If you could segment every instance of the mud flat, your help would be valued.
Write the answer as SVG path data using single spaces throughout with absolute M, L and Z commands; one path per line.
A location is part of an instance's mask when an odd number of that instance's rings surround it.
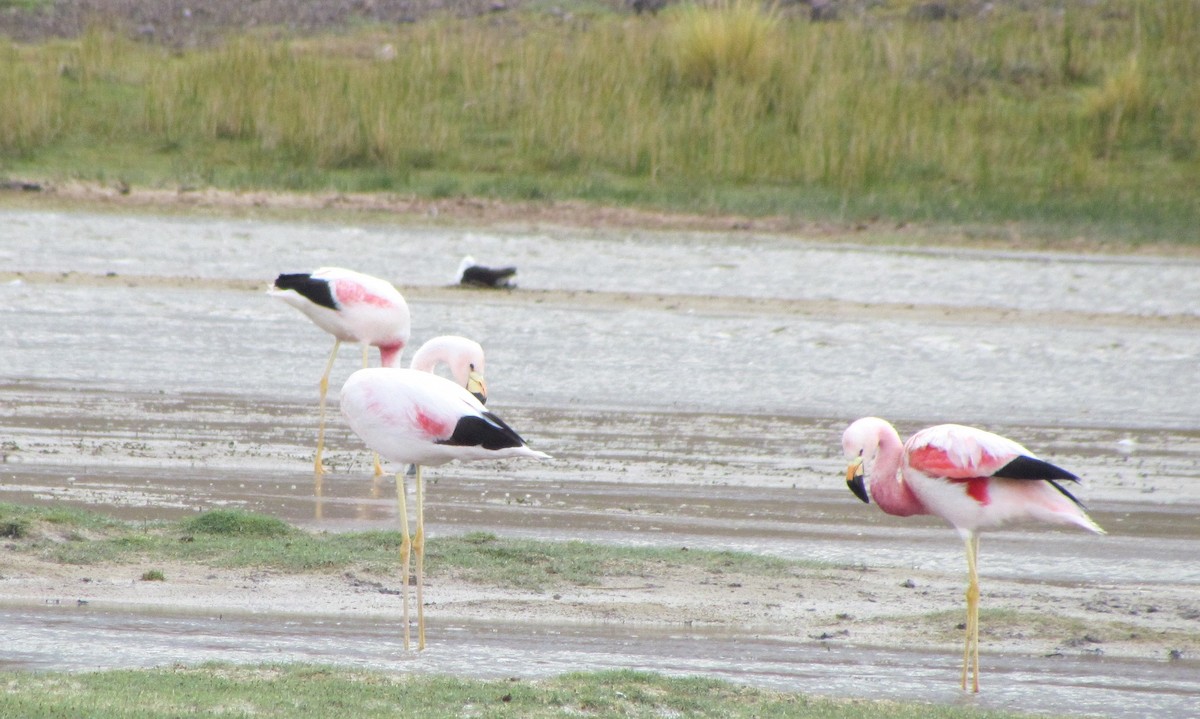
M 690 548 L 728 548 L 818 562 L 783 579 L 687 570 L 530 592 L 473 586 L 434 573 L 427 596 L 432 648 L 418 658 L 399 650 L 397 587 L 352 574 L 310 576 L 166 566 L 167 583 L 138 582 L 139 568 L 49 566 L 9 552 L 0 563 L 0 599 L 11 646 L 7 666 L 80 669 L 208 660 L 298 659 L 409 670 L 528 676 L 612 665 L 715 675 L 780 688 L 847 696 L 889 697 L 1104 716 L 1185 715 L 1200 690 L 1200 440 L 1194 399 L 1200 395 L 1200 263 L 1191 258 L 868 245 L 848 239 L 718 232 L 361 224 L 8 210 L 0 223 L 1 501 L 84 506 L 130 518 L 167 518 L 228 506 L 269 513 L 317 531 L 394 527 L 392 482 L 371 478 L 366 453 L 336 421 L 330 437 L 332 474 L 315 497 L 311 476 L 316 384 L 328 338 L 261 290 L 276 273 L 333 264 L 372 269 L 401 285 L 413 308 L 414 342 L 445 331 L 474 336 L 488 349 L 493 406 L 554 462 L 448 466 L 431 472 L 427 512 L 431 538 L 482 529 L 503 535 Z M 1086 478 L 1079 492 L 1108 537 L 1029 526 L 987 534 L 982 547 L 985 694 L 965 700 L 956 689 L 964 562 L 955 533 L 934 520 L 889 518 L 856 501 L 842 485 L 838 439 L 845 423 L 866 413 L 890 417 L 905 432 L 936 421 L 968 421 L 1011 436 Z M 520 290 L 490 294 L 447 287 L 459 257 L 518 264 Z M 350 350 L 335 372 L 346 377 L 359 358 Z

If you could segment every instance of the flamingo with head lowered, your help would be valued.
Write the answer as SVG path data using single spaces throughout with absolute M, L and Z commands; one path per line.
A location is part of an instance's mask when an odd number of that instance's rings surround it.
M 335 337 L 335 342 L 319 384 L 320 394 L 320 421 L 314 469 L 318 481 L 324 472 L 322 457 L 324 440 L 326 399 L 330 373 L 342 342 L 362 343 L 363 347 L 363 367 L 368 365 L 368 346 L 379 348 L 382 367 L 398 367 L 410 334 L 410 314 L 405 300 L 392 284 L 382 279 L 343 268 L 325 267 L 310 273 L 280 274 L 267 293 L 300 310 L 319 327 Z M 383 474 L 377 457 L 375 467 L 376 475 Z
M 439 466 L 454 460 L 469 461 L 515 457 L 548 459 L 549 455 L 529 448 L 521 437 L 499 417 L 488 411 L 476 396 L 455 382 L 430 372 L 411 369 L 373 368 L 356 371 L 347 381 L 341 390 L 341 409 L 351 428 L 367 445 L 385 458 L 404 467 L 415 464 L 416 531 L 410 538 L 404 470 L 396 474 L 397 502 L 402 534 L 404 648 L 410 647 L 408 584 L 410 552 L 416 555 L 418 650 L 425 647 L 423 607 L 423 567 L 424 547 L 422 466 Z
M 943 424 L 918 431 L 903 443 L 891 423 L 869 416 L 853 422 L 843 433 L 842 446 L 850 463 L 845 474 L 848 486 L 863 503 L 873 500 L 884 512 L 899 516 L 930 514 L 939 516 L 956 528 L 965 541 L 968 575 L 966 632 L 961 683 L 965 691 L 969 673 L 973 678 L 973 691 L 979 692 L 978 619 L 979 590 L 977 568 L 978 532 L 1013 521 L 1030 520 L 1077 526 L 1099 534 L 1105 533 L 1084 511 L 1081 504 L 1060 482 L 1079 482 L 1078 476 L 1036 457 L 1017 442 L 983 430 L 955 424 Z

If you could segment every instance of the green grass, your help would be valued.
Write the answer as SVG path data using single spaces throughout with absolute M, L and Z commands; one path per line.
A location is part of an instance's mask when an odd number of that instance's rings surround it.
M 285 537 L 294 533 L 294 529 L 281 520 L 273 517 L 236 510 L 212 510 L 199 515 L 182 523 L 182 528 L 188 532 L 212 535 L 220 535 L 240 537 L 267 538 Z
M 110 563 L 154 565 L 172 561 L 228 568 L 255 567 L 295 573 L 312 572 L 360 571 L 382 575 L 399 574 L 400 532 L 378 531 L 329 534 L 304 532 L 272 517 L 233 510 L 215 510 L 180 522 L 143 524 L 124 523 L 87 512 L 0 504 L 0 527 L 19 526 L 19 531 L 8 532 L 10 550 L 32 553 L 48 561 L 81 565 Z M 785 576 L 799 569 L 820 569 L 826 566 L 740 553 L 656 548 L 612 547 L 581 542 L 551 542 L 501 538 L 487 532 L 432 538 L 426 544 L 427 572 L 433 577 L 452 573 L 463 580 L 497 586 L 541 590 L 555 586 L 596 584 L 604 577 L 649 575 L 672 566 L 692 566 L 708 572 Z M 169 580 L 161 570 L 149 570 L 158 574 L 149 580 Z
M 469 20 L 437 18 L 398 27 L 366 27 L 318 37 L 279 40 L 263 35 L 232 36 L 219 46 L 178 51 L 130 41 L 122 33 L 97 26 L 79 39 L 0 49 L 0 176 L 127 182 L 137 186 L 403 192 L 437 198 L 460 194 L 533 201 L 569 198 L 686 211 L 995 225 L 1010 223 L 1047 235 L 1200 243 L 1200 5 L 1191 0 L 1074 0 L 1052 5 L 998 3 L 989 17 L 937 23 L 906 21 L 904 3 L 884 3 L 835 23 L 810 23 L 799 13 L 730 0 L 705 8 L 683 5 L 640 19 L 590 8 L 579 15 L 520 12 Z
M 433 719 L 466 717 L 521 717 L 525 719 L 560 717 L 719 717 L 731 719 L 948 719 L 962 717 L 993 719 L 1023 716 L 1006 712 L 877 701 L 829 699 L 756 689 L 708 679 L 667 677 L 650 673 L 627 671 L 573 673 L 549 679 L 477 680 L 413 674 L 397 675 L 309 666 L 238 666 L 211 664 L 198 667 L 113 671 L 74 674 L 54 673 L 0 672 L 0 715 L 33 719 L 82 715 L 94 719 L 127 719 L 248 717 L 301 719 L 345 716 L 360 719 L 405 716 Z

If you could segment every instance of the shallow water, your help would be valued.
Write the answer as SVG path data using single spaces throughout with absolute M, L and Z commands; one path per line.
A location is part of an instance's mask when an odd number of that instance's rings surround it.
M 311 477 L 316 386 L 330 340 L 294 311 L 260 292 L 276 273 L 333 264 L 372 268 L 404 285 L 413 311 L 414 341 L 446 331 L 474 336 L 488 348 L 491 406 L 556 461 L 545 464 L 452 465 L 432 471 L 427 519 L 432 537 L 481 528 L 512 536 L 745 550 L 791 557 L 935 570 L 961 566 L 961 548 L 950 530 L 933 520 L 897 521 L 857 502 L 843 489 L 839 437 L 847 421 L 868 413 L 895 419 L 902 433 L 940 421 L 969 421 L 1010 436 L 1086 478 L 1079 492 L 1109 537 L 1026 528 L 990 533 L 983 549 L 987 576 L 1076 584 L 1097 592 L 1113 584 L 1200 595 L 1200 371 L 1200 263 L 1191 260 L 862 247 L 793 239 L 562 231 L 533 235 L 385 226 L 342 227 L 247 221 L 0 212 L 0 377 L 1 501 L 75 504 L 137 518 L 177 517 L 213 507 L 239 506 L 321 529 L 393 528 L 391 483 L 370 478 L 367 455 L 335 416 L 328 441 L 335 473 L 315 499 Z M 478 674 L 480 665 L 526 677 L 614 665 L 715 675 L 766 686 L 840 695 L 970 702 L 943 678 L 956 672 L 956 655 L 764 641 L 745 634 L 534 625 L 503 633 L 473 625 L 432 626 L 435 648 L 418 658 L 400 655 L 387 628 L 314 618 L 208 617 L 122 611 L 113 608 L 48 606 L 5 609 L 12 666 L 73 669 L 226 659 L 291 658 Z M 1085 657 L 1034 658 L 993 654 L 980 706 L 1125 716 L 1184 716 L 1185 699 L 1197 693 L 1195 662 L 1138 662 Z M 461 256 L 469 252 L 486 264 L 516 263 L 523 289 L 511 294 L 444 290 Z M 346 349 L 335 373 L 334 388 L 361 360 Z M 95 637 L 94 651 L 62 652 Z
M 262 277 L 265 284 L 281 271 L 302 271 L 324 265 L 373 268 L 373 273 L 406 285 L 442 285 L 453 281 L 460 257 L 470 254 L 486 265 L 518 265 L 521 287 L 602 291 L 851 300 L 870 302 L 1131 314 L 1200 316 L 1200 262 L 1190 259 L 979 250 L 875 247 L 733 233 L 665 233 L 569 229 L 532 233 L 400 227 L 384 224 L 352 226 L 234 220 L 0 211 L 0 263 L 5 269 L 202 277 Z

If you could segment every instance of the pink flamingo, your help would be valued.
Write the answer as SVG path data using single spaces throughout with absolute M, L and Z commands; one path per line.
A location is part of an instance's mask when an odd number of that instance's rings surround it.
M 397 367 L 410 335 L 410 314 L 405 300 L 392 284 L 383 279 L 341 268 L 325 267 L 310 273 L 280 274 L 267 293 L 300 310 L 319 327 L 335 337 L 335 342 L 320 382 L 320 423 L 314 469 L 318 482 L 324 471 L 322 459 L 325 428 L 326 398 L 330 374 L 342 342 L 362 343 L 363 349 L 363 367 L 368 365 L 368 346 L 379 347 L 382 367 Z M 383 473 L 377 456 L 374 470 L 377 476 Z
M 519 435 L 462 386 L 438 375 L 413 369 L 372 368 L 356 371 L 347 381 L 341 391 L 341 410 L 353 431 L 371 448 L 387 459 L 403 466 L 415 465 L 416 532 L 410 539 L 404 472 L 396 474 L 397 503 L 403 537 L 401 549 L 404 639 L 406 651 L 410 642 L 408 584 L 410 553 L 416 554 L 418 650 L 425 649 L 423 606 L 423 563 L 424 551 L 422 466 L 439 466 L 454 460 L 469 461 L 515 457 L 548 459 L 549 455 L 529 448 Z
M 1020 519 L 1075 525 L 1100 534 L 1106 533 L 1084 513 L 1081 503 L 1058 482 L 1080 480 L 1074 474 L 1041 460 L 1019 444 L 1007 438 L 975 428 L 953 424 L 939 425 L 918 431 L 903 444 L 893 425 L 877 417 L 859 418 L 846 429 L 841 440 L 846 457 L 851 460 L 846 472 L 847 485 L 866 504 L 873 499 L 884 512 L 899 516 L 930 514 L 939 516 L 956 528 L 965 541 L 968 575 L 966 632 L 961 685 L 965 691 L 969 672 L 973 677 L 973 691 L 979 692 L 978 621 L 979 588 L 977 570 L 978 532 Z

